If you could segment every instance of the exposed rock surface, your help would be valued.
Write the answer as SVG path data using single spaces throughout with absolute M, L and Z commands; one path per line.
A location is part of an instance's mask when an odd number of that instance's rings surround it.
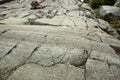
M 109 26 L 111 25 L 105 21 L 100 19 L 96 19 L 93 11 L 87 4 L 79 2 L 78 0 L 47 0 L 41 4 L 47 6 L 43 9 L 31 10 L 29 6 L 24 8 L 13 9 L 7 10 L 1 10 L 0 30 L 0 80 L 120 80 L 120 40 L 114 38 L 113 34 L 117 34 L 117 32 Z M 27 3 L 22 2 L 25 4 Z
M 119 7 L 111 6 L 102 6 L 99 13 L 100 13 L 100 15 L 104 20 L 109 21 L 120 21 L 120 8 Z

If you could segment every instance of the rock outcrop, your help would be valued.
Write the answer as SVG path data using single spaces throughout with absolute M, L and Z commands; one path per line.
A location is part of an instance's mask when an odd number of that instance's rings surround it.
M 30 6 L 22 8 L 6 10 L 1 10 L 0 14 L 2 19 L 0 21 L 0 80 L 120 80 L 120 40 L 116 39 L 112 34 L 117 33 L 113 28 L 111 28 L 109 23 L 103 20 L 95 18 L 93 10 L 86 4 L 81 2 L 77 0 L 47 0 L 41 4 L 47 7 L 43 9 L 30 10 Z
M 104 20 L 109 21 L 116 21 L 120 20 L 120 8 L 119 7 L 111 6 L 102 6 L 99 13 L 100 13 L 100 15 Z

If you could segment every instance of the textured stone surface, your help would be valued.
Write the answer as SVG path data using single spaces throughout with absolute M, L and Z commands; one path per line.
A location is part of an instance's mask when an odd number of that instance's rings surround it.
M 111 6 L 103 6 L 101 7 L 99 12 L 101 17 L 102 17 L 107 21 L 112 21 L 116 20 L 116 21 L 120 20 L 120 8 L 119 7 Z
M 77 80 L 75 79 L 81 80 L 85 80 L 85 78 L 87 78 L 92 80 L 91 77 L 95 77 L 94 78 L 93 80 L 95 80 L 100 77 L 102 77 L 98 74 L 104 74 L 103 80 L 108 79 L 108 77 L 111 79 L 115 79 L 114 77 L 109 75 L 111 73 L 106 73 L 106 71 L 102 72 L 98 72 L 100 70 L 96 67 L 97 71 L 91 71 L 89 66 L 92 65 L 93 67 L 97 66 L 99 66 L 102 70 L 102 66 L 99 63 L 97 64 L 90 62 L 89 64 L 89 58 L 94 61 L 97 62 L 102 61 L 100 62 L 104 67 L 104 62 L 106 66 L 106 69 L 109 69 L 107 65 L 106 64 L 110 64 L 113 70 L 119 69 L 120 65 L 120 59 L 118 55 L 116 53 L 109 45 L 113 45 L 119 47 L 120 43 L 119 44 L 119 39 L 117 43 L 117 39 L 112 39 L 112 36 L 106 34 L 100 30 L 86 29 L 83 28 L 79 29 L 73 29 L 71 32 L 71 29 L 62 27 L 46 26 L 25 26 L 19 25 L 17 26 L 9 26 L 7 27 L 11 29 L 10 30 L 6 32 L 1 34 L 0 41 L 2 45 L 0 45 L 1 47 L 0 52 L 1 50 L 0 59 L 0 68 L 1 79 L 6 80 L 23 79 L 27 80 L 32 79 L 30 80 L 35 80 L 36 78 L 44 80 L 48 78 L 58 80 L 64 79 L 67 80 L 71 79 L 72 80 Z M 86 63 L 88 65 L 88 73 L 86 73 L 86 69 L 85 68 L 81 68 L 81 66 L 85 66 Z M 119 70 L 117 73 L 113 73 L 113 75 L 116 75 L 116 79 L 120 80 L 119 79 Z M 91 76 L 91 72 L 97 72 L 96 75 Z M 68 76 L 65 76 L 67 74 L 63 71 L 65 71 L 69 69 L 70 70 L 67 75 Z M 0 25 L 1 29 L 8 26 Z M 95 33 L 89 33 L 87 32 L 92 32 L 90 31 L 98 31 Z M 4 73 L 11 71 L 11 74 L 6 74 Z M 106 38 L 110 39 L 109 43 L 105 38 Z M 51 68 L 53 71 L 50 75 Z M 69 66 L 68 69 L 64 68 L 65 67 L 66 67 Z M 34 77 L 30 76 L 34 74 Z M 63 70 L 62 73 L 59 71 Z M 92 34 L 93 36 L 95 38 L 92 38 Z M 85 34 L 89 34 L 90 35 L 85 35 Z M 89 75 L 87 76 L 85 77 L 85 75 Z M 67 78 L 61 77 L 63 76 Z M 45 74 L 47 75 L 42 75 Z M 82 76 L 77 76 L 80 75 Z
M 19 9 L 13 9 L 11 3 L 16 3 L 13 5 L 18 5 L 16 1 L 11 2 L 7 3 L 1 6 L 9 6 L 9 10 L 6 11 L 2 8 L 0 15 L 5 14 L 4 18 L 0 22 L 0 80 L 120 80 L 120 41 L 114 37 L 113 33 L 118 33 L 113 29 L 111 28 L 109 23 L 105 21 L 100 19 L 96 19 L 91 8 L 88 5 L 77 0 L 46 0 L 41 4 L 47 6 L 43 9 L 31 10 L 29 5 L 32 0 L 19 0 L 20 5 L 25 5 L 25 7 L 14 7 Z
M 84 80 L 84 69 L 82 69 L 72 66 L 68 64 L 59 64 L 54 66 L 48 67 L 42 67 L 38 65 L 34 64 L 27 64 L 19 68 L 18 69 L 15 73 L 11 74 L 13 75 L 6 80 L 17 80 L 15 79 L 19 80 L 23 79 L 28 80 L 34 80 L 38 79 L 43 80 Z
M 120 79 L 119 75 L 120 71 L 120 69 L 115 66 L 111 66 L 110 64 L 110 66 L 105 62 L 94 60 L 88 60 L 86 64 L 86 74 L 87 78 L 85 79 L 90 80 L 114 80 L 112 79 L 117 80 L 119 80 Z

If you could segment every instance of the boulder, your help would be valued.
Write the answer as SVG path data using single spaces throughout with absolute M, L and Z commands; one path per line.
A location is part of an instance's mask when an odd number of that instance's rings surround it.
M 101 19 L 98 19 L 99 26 L 102 30 L 111 35 L 116 37 L 116 38 L 120 39 L 120 36 L 117 31 L 113 28 L 111 26 L 108 22 Z
M 100 9 L 99 13 L 101 18 L 102 18 L 107 21 L 116 21 L 120 20 L 120 8 L 113 6 L 102 6 Z
M 16 5 L 9 3 L 1 5 L 4 6 L 8 6 L 10 9 L 6 9 L 0 13 L 0 17 L 5 19 L 0 20 L 0 80 L 120 80 L 120 40 L 115 38 L 117 31 L 111 27 L 108 22 L 101 19 L 96 19 L 93 11 L 88 4 L 81 2 L 77 0 L 46 0 L 40 5 L 47 6 L 43 9 L 31 10 L 29 6 L 32 0 L 20 0 L 20 2 L 16 1 L 13 1 Z M 19 5 L 25 5 L 25 7 L 16 7 Z

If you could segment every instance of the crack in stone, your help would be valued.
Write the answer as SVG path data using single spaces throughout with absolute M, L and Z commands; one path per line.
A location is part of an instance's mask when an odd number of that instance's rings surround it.
M 85 63 L 84 70 L 84 80 L 87 80 L 87 72 L 86 65 Z
M 11 30 L 9 29 L 5 30 L 4 31 L 0 33 L 0 36 L 5 33 Z
M 87 61 L 90 56 L 92 51 L 93 51 L 92 47 L 91 47 L 90 51 L 89 51 L 85 49 L 84 52 L 88 54 L 86 61 L 84 64 L 84 80 L 87 80 L 87 72 L 86 65 Z
M 96 34 L 99 38 L 101 42 L 102 44 L 103 42 L 103 41 L 100 35 L 99 35 L 95 33 L 95 36 Z
M 0 80 L 5 80 L 10 76 L 20 67 L 26 64 L 29 64 L 27 62 L 28 58 L 29 60 L 30 58 L 33 54 L 35 52 L 41 47 L 40 44 L 39 45 L 35 47 L 31 53 L 26 60 L 22 62 L 13 68 L 11 69 L 7 68 L 1 71 L 0 72 Z M 19 41 L 14 47 L 7 52 L 5 56 L 3 56 L 0 60 L 4 58 L 4 57 L 8 55 L 16 48 L 17 48 L 17 47 L 20 43 Z M 44 37 L 45 39 L 47 37 L 47 33 Z M 37 64 L 37 65 L 39 64 L 35 63 L 33 64 Z M 45 42 L 44 40 L 43 45 Z M 24 38 L 23 41 L 25 40 Z M 30 63 L 32 63 L 31 61 Z
M 73 22 L 74 26 L 77 27 L 76 23 L 75 23 L 73 19 L 72 21 L 72 19 L 68 17 L 69 20 Z
M 106 61 L 96 58 L 91 58 L 90 56 L 89 60 L 90 59 L 102 62 L 106 62 Z
M 95 40 L 94 40 L 90 38 L 85 37 L 87 38 L 86 39 L 96 42 L 100 42 Z M 100 36 L 96 35 L 99 37 L 101 43 L 103 43 L 103 42 Z
M 26 62 L 21 62 L 20 64 L 11 69 L 7 68 L 5 69 L 0 71 L 0 80 L 7 80 L 18 68 L 26 64 L 24 63 Z
M 80 66 L 85 65 L 87 60 L 89 56 L 89 54 L 88 50 L 86 50 L 84 49 L 83 61 L 82 62 Z
M 86 62 L 89 56 L 89 52 L 86 50 L 84 50 L 84 53 L 82 57 L 82 61 L 80 61 L 79 65 L 72 64 L 63 60 L 62 59 L 64 59 L 65 56 L 67 52 L 71 51 L 72 49 L 73 48 L 70 49 L 66 51 L 65 50 L 64 56 L 63 54 L 61 59 L 61 60 L 57 61 L 58 62 L 55 61 L 56 59 L 55 60 L 53 55 L 52 57 L 52 61 L 50 63 L 52 62 L 52 64 L 48 65 L 42 65 L 37 63 L 40 61 L 34 62 L 28 62 L 30 61 L 27 62 L 28 64 L 33 63 L 42 67 L 49 67 L 53 66 L 57 64 L 64 64 L 68 63 L 73 66 L 79 68 L 79 67 L 84 65 Z M 59 59 L 60 59 L 61 55 L 56 58 Z M 32 54 L 33 54 L 33 53 L 32 52 Z M 48 62 L 48 64 L 49 64 L 49 63 Z
M 5 57 L 11 53 L 16 47 L 17 49 L 17 46 L 21 43 L 19 42 L 13 46 L 4 56 L 0 58 L 0 61 Z
M 28 61 L 32 56 L 42 45 L 38 44 L 33 50 L 27 59 Z M 44 36 L 45 39 L 44 42 L 41 43 L 44 44 L 46 42 L 46 38 L 47 38 L 49 32 L 45 35 Z
M 60 21 L 59 25 L 57 25 L 58 27 L 61 26 L 63 25 L 61 25 L 63 21 L 64 21 L 67 16 L 65 13 L 65 18 L 64 16 L 63 20 Z
M 99 35 L 95 33 L 97 31 L 92 31 L 94 32 L 90 32 L 86 34 L 84 38 L 85 38 L 92 41 L 98 42 L 100 41 L 97 41 L 87 37 L 88 35 L 89 37 L 90 33 L 94 33 L 97 37 L 98 36 L 101 43 L 103 43 L 103 41 L 100 35 Z
M 69 65 L 67 63 L 66 66 L 67 64 L 66 68 L 67 66 L 66 73 L 64 79 L 65 80 L 66 80 L 67 77 L 69 72 Z
M 66 50 L 63 56 L 60 61 L 56 62 L 55 61 L 54 57 L 52 55 L 52 61 L 54 63 L 48 66 L 53 66 L 57 64 L 63 64 L 67 63 L 63 61 L 65 60 L 63 60 L 67 52 L 71 51 L 73 49 L 70 49 Z M 58 59 L 63 55 L 60 55 L 56 58 Z M 74 65 L 73 64 L 73 66 L 74 66 Z
M 87 21 L 87 16 L 86 18 L 86 19 L 81 19 L 84 20 L 84 21 L 86 24 L 87 31 L 89 27 Z M 85 14 L 84 12 L 84 16 L 86 16 Z
M 100 42 L 98 41 L 94 40 L 86 37 L 86 39 L 96 42 Z
M 110 63 L 107 59 L 106 61 L 98 58 L 90 58 L 92 57 L 88 58 L 94 60 L 107 63 L 109 67 L 110 66 L 113 65 L 119 67 L 120 69 L 120 66 L 116 64 L 112 63 Z
M 29 60 L 36 51 L 41 47 L 43 46 L 39 44 L 33 49 L 33 50 L 30 54 L 28 58 L 27 58 L 25 62 L 27 63 L 31 63 L 32 62 L 27 62 L 27 60 Z M 46 42 L 47 35 L 48 37 L 49 32 L 45 35 L 44 36 L 45 39 L 44 42 L 40 43 L 43 44 Z M 36 63 L 37 65 L 37 62 Z
M 27 60 L 31 58 L 34 53 L 41 47 L 39 45 L 35 47 L 27 59 Z
M 59 26 L 57 25 L 50 24 L 46 23 L 38 22 L 34 22 L 29 25 L 36 25 L 49 26 Z M 28 23 L 24 23 L 27 25 L 28 25 Z

